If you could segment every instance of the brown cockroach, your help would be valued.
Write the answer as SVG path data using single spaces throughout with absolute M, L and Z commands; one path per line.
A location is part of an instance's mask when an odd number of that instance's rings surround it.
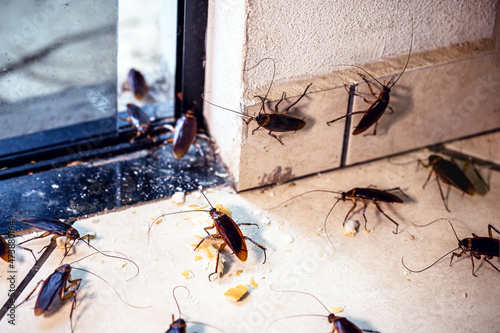
M 448 221 L 455 235 L 458 242 L 458 247 L 450 251 L 441 257 L 432 264 L 420 270 L 413 270 L 408 268 L 404 263 L 403 258 L 401 260 L 403 267 L 413 273 L 419 273 L 428 269 L 436 264 L 445 257 L 451 253 L 450 267 L 455 257 L 459 258 L 468 252 L 470 255 L 472 266 L 472 275 L 477 277 L 474 270 L 475 267 L 474 262 L 474 258 L 480 260 L 483 255 L 486 262 L 490 264 L 498 273 L 500 270 L 489 261 L 494 257 L 499 257 L 500 245 L 500 239 L 493 238 L 492 231 L 493 230 L 500 234 L 498 230 L 490 224 L 488 226 L 488 237 L 480 237 L 473 233 L 472 234 L 473 238 L 465 238 L 461 240 L 458 237 L 451 221 L 446 218 L 439 218 L 425 225 L 418 225 L 418 227 L 424 227 L 441 220 L 445 220 Z M 461 249 L 460 253 L 454 252 Z
M 270 113 L 266 113 L 265 107 L 265 103 L 273 82 L 276 70 L 276 65 L 273 59 L 269 58 L 264 58 L 256 65 L 253 68 L 259 65 L 263 60 L 272 60 L 274 64 L 274 71 L 272 80 L 265 97 L 260 96 L 256 96 L 261 100 L 262 104 L 258 115 L 254 117 L 231 109 L 220 106 L 206 100 L 202 94 L 202 98 L 209 104 L 222 109 L 228 111 L 238 114 L 242 117 L 247 117 L 244 121 L 247 125 L 252 121 L 256 121 L 258 127 L 252 130 L 252 134 L 261 127 L 269 131 L 268 134 L 273 137 L 282 145 L 284 145 L 282 141 L 275 135 L 271 132 L 294 132 L 305 127 L 306 122 L 302 119 L 287 115 L 288 111 L 298 103 L 305 95 L 312 83 L 308 85 L 300 97 L 294 102 L 280 112 L 278 108 L 280 103 L 286 98 L 286 93 L 283 92 L 282 96 L 274 108 L 274 112 Z
M 57 238 L 64 236 L 66 237 L 65 246 L 65 253 L 61 262 L 67 256 L 69 252 L 78 241 L 82 240 L 90 247 L 96 251 L 99 252 L 105 256 L 122 259 L 130 262 L 137 268 L 137 272 L 135 276 L 130 279 L 134 279 L 139 273 L 139 267 L 134 261 L 125 257 L 118 257 L 105 254 L 90 244 L 90 236 L 88 235 L 81 236 L 77 229 L 66 223 L 56 219 L 43 218 L 39 217 L 25 217 L 22 221 L 30 226 L 44 230 L 45 232 L 38 236 L 28 239 L 16 245 L 20 248 L 30 251 L 36 261 L 37 261 L 36 257 L 31 249 L 21 246 L 20 245 L 36 239 L 42 238 L 53 235 L 49 244 L 43 247 L 39 252 L 41 252 L 52 244 L 55 244 Z M 72 244 L 68 247 L 70 243 Z
M 36 300 L 34 311 L 35 316 L 41 316 L 47 311 L 58 294 L 62 302 L 72 298 L 72 305 L 70 313 L 70 320 L 71 332 L 73 332 L 74 328 L 72 320 L 73 313 L 77 305 L 77 294 L 83 279 L 72 279 L 71 274 L 71 270 L 80 270 L 95 276 L 107 284 L 117 295 L 123 303 L 135 308 L 144 308 L 131 305 L 123 299 L 114 287 L 110 285 L 107 281 L 98 275 L 85 269 L 70 266 L 80 261 L 97 253 L 104 254 L 100 251 L 86 256 L 75 261 L 69 264 L 64 264 L 59 267 L 50 275 L 44 280 L 40 280 L 35 287 L 29 294 L 26 299 L 17 305 L 16 308 L 20 306 L 27 301 L 38 288 L 41 283 L 42 286 Z M 112 257 L 119 258 L 119 257 L 112 256 Z
M 374 101 L 369 101 L 363 96 L 349 92 L 351 94 L 362 97 L 364 101 L 370 105 L 369 109 L 362 111 L 356 111 L 327 122 L 327 125 L 347 117 L 350 117 L 355 114 L 363 114 L 363 116 L 354 130 L 352 134 L 357 135 L 363 133 L 375 124 L 373 135 L 376 135 L 377 126 L 379 120 L 388 108 L 393 111 L 389 105 L 391 88 L 396 84 L 406 70 L 410 59 L 413 41 L 413 20 L 412 23 L 412 27 L 410 47 L 407 61 L 403 69 L 403 70 L 394 82 L 391 81 L 397 76 L 393 76 L 387 84 L 384 84 L 379 81 L 372 75 L 360 66 L 354 65 L 345 65 L 360 69 L 366 73 L 382 87 L 381 92 L 377 95 L 374 91 L 370 83 L 363 74 L 358 74 L 368 86 L 370 93 L 377 99 Z
M 450 212 L 441 187 L 440 180 L 444 183 L 450 185 L 471 196 L 473 196 L 476 192 L 474 185 L 469 179 L 465 173 L 470 163 L 471 159 L 468 159 L 461 170 L 453 159 L 449 161 L 438 155 L 431 154 L 428 158 L 428 162 L 424 163 L 422 160 L 418 160 L 420 165 L 427 167 L 431 167 L 431 170 L 427 179 L 423 186 L 424 189 L 434 172 L 442 200 L 447 211 Z M 479 173 L 475 170 L 480 180 L 485 183 Z
M 208 235 L 200 241 L 194 250 L 196 250 L 203 242 L 209 238 L 216 240 L 217 239 L 222 239 L 223 241 L 218 250 L 215 272 L 214 272 L 209 275 L 209 279 L 213 275 L 218 273 L 218 268 L 220 253 L 227 245 L 231 249 L 238 259 L 243 262 L 247 260 L 248 252 L 245 239 L 250 241 L 264 251 L 264 264 L 266 261 L 266 248 L 260 244 L 248 237 L 243 235 L 239 227 L 241 225 L 254 225 L 258 227 L 258 225 L 254 223 L 235 223 L 233 219 L 226 214 L 214 208 L 202 190 L 194 183 L 178 177 L 170 176 L 166 176 L 166 178 L 173 178 L 181 180 L 195 186 L 205 198 L 211 207 L 211 210 L 196 210 L 168 213 L 159 216 L 149 225 L 148 234 L 155 221 L 165 216 L 193 212 L 208 212 L 213 221 L 213 225 L 209 227 L 204 228 Z M 207 230 L 216 228 L 217 232 L 214 234 L 210 234 Z
M 346 192 L 340 192 L 328 190 L 311 190 L 295 196 L 287 200 L 270 209 L 272 209 L 284 204 L 289 201 L 306 194 L 316 192 L 340 194 L 340 196 L 331 208 L 325 218 L 324 225 L 325 231 L 330 242 L 333 245 L 328 235 L 327 228 L 327 221 L 329 216 L 339 201 L 352 200 L 353 205 L 346 215 L 342 225 L 345 225 L 350 215 L 357 206 L 357 200 L 361 200 L 363 203 L 362 213 L 365 223 L 365 229 L 366 231 L 367 220 L 365 214 L 366 209 L 369 201 L 373 202 L 379 211 L 388 219 L 396 225 L 396 229 L 393 233 L 397 234 L 399 224 L 395 221 L 382 210 L 378 202 L 395 203 L 403 203 L 403 200 L 399 197 L 389 192 L 398 191 L 407 197 L 407 196 L 399 187 L 385 190 L 380 190 L 372 187 L 364 188 L 360 188 L 356 187 Z

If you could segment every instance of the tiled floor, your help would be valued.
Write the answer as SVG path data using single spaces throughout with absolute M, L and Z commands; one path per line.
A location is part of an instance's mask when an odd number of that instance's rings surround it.
M 477 277 L 472 276 L 470 255 L 460 258 L 450 267 L 448 257 L 423 273 L 409 273 L 401 264 L 401 257 L 411 269 L 423 268 L 458 245 L 449 225 L 443 220 L 425 228 L 417 228 L 411 223 L 422 224 L 440 217 L 452 219 L 459 238 L 470 237 L 472 233 L 487 237 L 487 225 L 492 224 L 499 229 L 496 206 L 500 198 L 500 172 L 491 168 L 478 168 L 491 187 L 471 197 L 450 188 L 448 199 L 451 214 L 445 211 L 436 183 L 432 181 L 423 189 L 429 170 L 417 167 L 416 158 L 426 158 L 429 152 L 417 152 L 393 158 L 317 175 L 279 186 L 237 194 L 227 186 L 205 190 L 213 205 L 221 203 L 230 208 L 236 222 L 255 223 L 259 226 L 241 226 L 242 232 L 267 248 L 267 262 L 263 264 L 263 252 L 248 241 L 248 260 L 242 263 L 226 249 L 221 256 L 225 261 L 224 274 L 211 283 L 208 278 L 215 260 L 198 259 L 206 253 L 192 249 L 199 242 L 200 225 L 207 226 L 211 223 L 206 213 L 191 213 L 172 215 L 153 227 L 149 244 L 145 228 L 159 212 L 179 212 L 183 205 L 167 199 L 79 221 L 75 225 L 81 233 L 96 232 L 92 243 L 98 249 L 123 253 L 139 265 L 140 271 L 136 278 L 129 280 L 136 272 L 134 266 L 123 261 L 97 255 L 74 265 L 100 275 L 134 308 L 122 302 L 110 287 L 91 274 L 75 270 L 71 276 L 83 279 L 73 317 L 75 332 L 134 331 L 153 332 L 166 330 L 171 322 L 171 314 L 179 315 L 171 293 L 175 286 L 182 285 L 189 287 L 190 295 L 180 289 L 176 293 L 184 319 L 213 325 L 227 332 L 326 332 L 332 329 L 326 318 L 302 317 L 272 321 L 288 316 L 302 314 L 328 314 L 315 300 L 305 295 L 273 292 L 270 288 L 303 291 L 313 294 L 328 306 L 344 308 L 341 313 L 361 328 L 387 332 L 494 332 L 499 327 L 498 304 L 500 274 L 483 261 L 476 261 Z M 310 193 L 273 209 L 268 209 L 295 195 L 314 189 L 343 190 L 372 185 L 385 189 L 400 187 L 408 196 L 403 204 L 381 204 L 382 209 L 399 223 L 399 234 L 393 235 L 394 225 L 378 212 L 372 203 L 366 211 L 370 233 L 360 231 L 354 238 L 343 235 L 342 221 L 352 204 L 339 202 L 328 219 L 327 230 L 333 245 L 326 238 L 323 222 L 337 195 L 325 193 Z M 16 326 L 8 325 L 6 316 L 0 323 L 2 332 L 38 331 L 43 332 L 70 331 L 69 317 L 71 300 L 40 318 L 33 315 L 35 295 L 28 302 L 15 310 Z M 56 249 L 20 297 L 24 299 L 38 281 L 52 273 L 61 260 L 62 250 Z M 223 297 L 228 289 L 240 284 L 249 286 L 252 277 L 257 284 L 242 301 L 234 303 Z M 31 255 L 21 251 L 16 258 L 17 282 L 33 262 Z M 81 242 L 65 263 L 93 252 Z M 186 196 L 186 204 L 207 205 L 198 192 Z M 188 324 L 188 332 L 216 332 L 213 328 Z M 352 219 L 363 222 L 359 205 Z M 6 279 L 0 278 L 0 290 L 8 290 Z M 189 269 L 193 276 L 186 280 L 180 273 Z M 491 261 L 499 268 L 498 257 Z M 36 244 L 47 244 L 47 239 Z

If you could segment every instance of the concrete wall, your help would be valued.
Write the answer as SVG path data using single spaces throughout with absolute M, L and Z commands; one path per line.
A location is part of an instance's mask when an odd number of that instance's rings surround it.
M 313 83 L 309 92 L 288 114 L 306 119 L 307 127 L 295 133 L 275 133 L 284 142 L 283 146 L 263 129 L 252 132 L 257 126 L 253 121 L 248 127 L 236 115 L 206 105 L 209 129 L 220 147 L 220 153 L 233 176 L 237 190 L 288 180 L 292 178 L 339 167 L 343 149 L 347 164 L 354 163 L 494 129 L 500 127 L 500 115 L 496 111 L 500 102 L 495 98 L 494 89 L 500 81 L 500 73 L 491 60 L 494 47 L 492 37 L 497 4 L 496 0 L 468 1 L 332 1 L 318 0 L 289 2 L 261 0 L 210 2 L 207 59 L 206 96 L 209 101 L 230 109 L 257 114 L 259 110 L 257 95 L 265 96 L 273 75 L 273 64 L 267 60 L 255 67 L 265 57 L 276 61 L 276 74 L 268 98 L 276 102 L 284 91 L 291 98 L 280 105 L 280 110 L 298 97 L 309 83 Z M 326 127 L 326 122 L 344 114 L 352 107 L 355 111 L 367 109 L 368 105 L 357 98 L 350 101 L 343 84 L 359 84 L 359 89 L 367 91 L 365 83 L 361 82 L 356 70 L 338 65 L 343 64 L 360 65 L 383 82 L 389 82 L 390 76 L 401 72 L 406 62 L 411 40 L 413 47 L 410 64 L 391 94 L 394 115 L 388 113 L 381 118 L 377 136 L 357 136 L 351 141 L 343 120 Z M 440 133 L 432 138 L 429 133 L 435 132 L 436 117 L 428 117 L 427 113 L 440 114 Z M 473 88 L 487 81 L 486 93 L 477 95 Z M 457 109 L 472 102 L 470 111 L 454 117 Z M 410 127 L 422 140 L 405 134 Z M 453 119 L 454 125 L 447 128 L 446 119 Z M 473 119 L 487 120 L 471 125 Z M 353 115 L 352 120 L 355 125 L 360 119 Z M 363 147 L 373 147 L 367 155 Z M 364 95 L 373 100 L 369 93 Z

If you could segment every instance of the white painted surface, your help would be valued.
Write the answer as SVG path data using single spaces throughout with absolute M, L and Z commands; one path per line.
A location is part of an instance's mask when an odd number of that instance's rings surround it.
M 302 79 L 308 80 L 338 70 L 337 64 L 363 64 L 407 54 L 410 45 L 411 31 L 411 21 L 413 17 L 414 41 L 413 53 L 491 37 L 493 30 L 496 4 L 496 0 L 469 1 L 465 0 L 431 1 L 395 1 L 377 0 L 368 2 L 359 0 L 350 1 L 334 0 L 284 1 L 248 0 L 245 52 L 245 63 L 253 64 L 266 57 L 275 58 L 278 66 L 275 82 L 290 82 Z M 262 92 L 270 80 L 270 74 L 258 68 L 243 75 L 247 98 Z

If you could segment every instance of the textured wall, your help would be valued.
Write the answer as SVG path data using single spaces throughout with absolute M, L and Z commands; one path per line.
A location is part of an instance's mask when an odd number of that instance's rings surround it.
M 298 177 L 340 167 L 342 151 L 347 151 L 347 164 L 366 160 L 478 133 L 500 126 L 500 120 L 495 110 L 496 99 L 477 99 L 473 87 L 458 94 L 452 84 L 477 86 L 477 82 L 490 82 L 490 89 L 500 84 L 498 69 L 492 68 L 484 60 L 493 51 L 492 37 L 497 0 L 465 1 L 381 1 L 336 1 L 316 0 L 291 2 L 262 0 L 215 0 L 210 2 L 207 58 L 206 99 L 223 107 L 256 115 L 259 111 L 257 96 L 265 96 L 273 75 L 273 63 L 262 59 L 273 58 L 276 64 L 276 74 L 268 99 L 276 102 L 284 91 L 289 99 L 279 106 L 281 111 L 290 104 L 312 83 L 307 95 L 288 114 L 306 120 L 307 126 L 298 132 L 276 133 L 283 141 L 283 146 L 264 129 L 253 132 L 258 126 L 253 122 L 248 126 L 237 116 L 227 111 L 206 105 L 207 124 L 219 147 L 219 152 L 233 177 L 238 190 L 284 181 Z M 359 82 L 358 69 L 348 68 L 343 71 L 341 64 L 357 64 L 387 83 L 392 75 L 401 72 L 407 60 L 411 39 L 413 49 L 408 69 L 391 94 L 391 103 L 397 111 L 382 118 L 378 136 L 361 137 L 345 146 L 345 119 L 327 127 L 326 122 L 346 113 L 348 96 L 343 85 Z M 438 140 L 417 141 L 395 134 L 407 127 L 427 139 L 435 126 L 429 112 L 443 116 L 445 130 Z M 470 113 L 459 119 L 456 131 L 447 125 L 446 119 L 456 119 L 457 105 L 465 105 L 471 101 L 478 102 L 473 106 L 485 114 Z M 488 120 L 488 126 L 471 126 L 471 114 Z M 479 75 L 478 67 L 469 72 L 463 70 L 474 63 L 481 64 L 483 76 Z M 365 110 L 368 106 L 356 99 L 355 111 Z M 412 117 L 421 120 L 419 125 L 404 122 Z M 368 144 L 377 156 L 363 153 Z M 429 103 L 431 95 L 440 99 L 441 103 Z M 363 82 L 357 89 L 367 88 Z M 439 74 L 437 68 L 445 69 Z
M 282 90 L 299 89 L 292 86 L 287 88 L 286 81 L 307 80 L 339 70 L 336 64 L 364 64 L 401 55 L 407 54 L 410 44 L 412 17 L 414 22 L 414 39 L 413 52 L 430 50 L 454 44 L 492 37 L 495 16 L 496 0 L 448 0 L 444 1 L 378 0 L 369 1 L 321 0 L 294 1 L 248 0 L 246 11 L 247 21 L 244 50 L 246 69 L 266 57 L 274 58 L 277 62 L 276 86 L 286 83 L 271 95 L 276 98 Z M 245 72 L 243 81 L 247 98 L 265 92 L 272 75 L 267 68 L 258 67 L 251 71 Z

